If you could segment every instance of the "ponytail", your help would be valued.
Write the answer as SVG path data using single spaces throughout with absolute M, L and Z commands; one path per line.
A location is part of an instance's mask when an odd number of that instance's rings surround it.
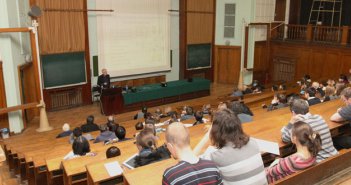
M 322 142 L 320 134 L 318 132 L 314 132 L 311 127 L 311 126 L 304 122 L 300 121 L 299 121 L 295 123 L 294 124 L 292 131 L 292 135 L 296 137 L 296 138 L 302 146 L 306 146 L 311 155 L 311 156 L 316 157 L 318 153 L 321 149 Z
M 306 145 L 308 149 L 308 150 L 314 158 L 315 157 L 316 157 L 318 153 L 321 149 L 321 145 L 322 143 L 321 138 L 319 134 L 320 133 L 315 132 L 311 132 L 313 133 L 309 135 L 308 138 Z

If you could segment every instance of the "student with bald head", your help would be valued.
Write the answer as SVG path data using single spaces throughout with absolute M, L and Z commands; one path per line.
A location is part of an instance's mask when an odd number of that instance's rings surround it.
M 109 74 L 108 74 L 106 69 L 102 69 L 102 73 L 98 78 L 97 85 L 101 88 L 109 88 L 110 86 L 110 78 Z
M 208 184 L 223 184 L 221 176 L 218 169 L 214 163 L 210 161 L 201 159 L 194 154 L 190 146 L 190 138 L 188 129 L 181 123 L 176 122 L 169 125 L 166 131 L 166 137 L 167 147 L 171 154 L 173 158 L 179 161 L 176 165 L 165 170 L 163 177 L 162 184 L 165 185 L 170 185 L 168 184 L 176 185 L 191 184 L 189 185 Z

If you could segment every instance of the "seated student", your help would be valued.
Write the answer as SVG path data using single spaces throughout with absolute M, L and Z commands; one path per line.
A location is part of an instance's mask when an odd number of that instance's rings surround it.
M 338 109 L 336 113 L 335 113 L 331 116 L 330 120 L 336 122 L 350 121 L 351 119 L 351 88 L 349 87 L 348 87 L 341 92 L 341 100 L 344 102 L 345 106 L 341 108 Z M 347 149 L 351 148 L 351 136 L 340 136 L 335 138 L 334 139 L 334 143 L 337 149 L 341 149 L 345 148 Z
M 342 91 L 347 87 L 345 84 L 341 83 L 338 82 L 338 84 L 337 82 L 335 86 L 336 90 L 336 95 L 339 97 L 340 96 Z
M 214 115 L 212 127 L 195 148 L 194 150 L 195 154 L 200 154 L 203 148 L 211 144 L 215 147 L 215 151 L 205 152 L 202 157 L 203 158 L 213 161 L 219 169 L 223 179 L 224 184 L 267 184 L 267 182 L 260 150 L 256 142 L 243 132 L 240 120 L 238 118 L 230 109 L 224 109 L 216 112 Z
M 347 76 L 343 74 L 342 73 L 339 77 L 339 81 L 338 79 L 339 82 L 345 84 L 343 85 L 347 85 L 349 83 L 348 80 Z
M 236 101 L 232 103 L 231 110 L 234 112 L 241 122 L 242 123 L 244 123 L 251 122 L 253 119 L 251 115 L 245 113 L 245 109 L 244 104 L 238 101 Z
M 181 123 L 177 122 L 169 125 L 166 131 L 166 144 L 171 154 L 174 159 L 178 160 L 178 164 L 175 165 L 165 170 L 163 175 L 162 184 L 165 185 L 178 185 L 189 184 L 194 185 L 207 184 L 216 185 L 223 184 L 222 179 L 220 173 L 218 169 L 214 163 L 210 161 L 198 158 L 193 152 L 190 146 L 190 138 L 188 129 Z
M 170 124 L 174 122 L 178 122 L 179 121 L 178 114 L 177 112 L 173 112 L 173 115 L 172 113 L 170 117 L 169 124 Z
M 195 114 L 195 120 L 196 120 L 194 124 L 192 125 L 194 126 L 198 124 L 200 124 L 204 123 L 203 116 L 203 115 L 202 111 L 196 111 Z
M 252 88 L 251 88 L 253 92 L 251 93 L 261 93 L 264 88 L 263 85 L 262 86 L 258 80 L 254 80 L 252 84 Z
M 166 106 L 168 107 L 165 107 L 164 111 L 164 115 L 163 113 L 162 116 L 159 117 L 162 118 L 169 117 L 173 114 L 177 112 L 175 110 L 174 112 L 170 106 Z
M 243 85 L 243 91 L 242 91 L 244 95 L 247 94 L 251 94 L 253 92 L 251 88 L 247 85 Z
M 157 138 L 154 134 L 153 132 L 148 129 L 145 129 L 139 133 L 136 137 L 136 144 L 139 151 L 139 154 L 135 157 L 135 161 L 134 163 L 135 167 L 143 166 L 160 160 L 170 158 L 170 154 L 166 147 L 164 146 L 157 148 Z
M 316 157 L 321 148 L 321 136 L 316 132 L 314 132 L 309 124 L 300 121 L 293 124 L 292 129 L 292 143 L 295 144 L 297 151 L 296 153 L 284 158 L 279 159 L 279 161 L 276 165 L 266 168 L 266 175 L 269 183 L 273 183 L 278 180 L 285 177 L 290 175 L 298 171 L 303 170 L 309 167 L 314 165 L 316 161 Z
M 267 111 L 270 111 L 286 107 L 288 106 L 287 103 L 287 99 L 285 95 L 283 94 L 277 94 L 275 97 L 275 99 L 273 100 L 271 105 L 269 105 Z M 273 101 L 275 102 L 273 105 Z M 275 100 L 276 99 L 276 102 Z
M 242 91 L 236 86 L 235 86 L 233 90 L 233 93 L 230 95 L 233 97 L 242 97 L 244 95 Z
M 70 127 L 68 123 L 65 123 L 62 127 L 63 132 L 59 134 L 58 134 L 56 138 L 59 138 L 69 136 L 72 134 L 72 130 L 71 132 Z
M 106 151 L 106 157 L 107 159 L 110 158 L 116 157 L 121 155 L 121 152 L 119 148 L 115 146 L 113 146 L 109 147 Z
M 94 142 L 95 143 L 103 142 L 112 140 L 117 138 L 114 132 L 110 131 L 108 127 L 106 125 L 102 125 L 100 126 L 100 130 L 101 132 L 99 136 L 98 135 Z
M 310 87 L 306 90 L 305 94 L 305 98 L 306 98 L 309 105 L 310 106 L 321 103 L 321 100 L 319 98 L 315 97 L 317 92 L 315 88 L 311 87 Z
M 220 102 L 217 108 L 219 110 L 227 109 L 228 107 L 227 102 Z
M 313 81 L 312 86 L 318 93 L 319 91 L 319 93 L 321 96 L 322 97 L 326 96 L 325 95 L 325 93 L 322 88 L 321 88 L 319 83 L 318 82 L 314 82 Z
M 125 138 L 126 134 L 126 130 L 125 127 L 121 126 L 120 126 L 116 129 L 115 133 L 117 137 L 119 142 L 127 140 L 129 140 L 129 138 Z
M 204 105 L 203 105 L 202 109 L 202 113 L 204 114 L 208 114 L 207 115 L 211 113 L 211 104 L 206 104 Z
M 330 79 L 328 79 L 327 84 L 327 86 L 335 87 L 335 83 L 336 84 L 334 80 Z
M 272 85 L 271 91 L 273 92 L 277 92 L 279 90 L 279 86 L 277 85 Z
M 148 107 L 144 106 L 141 108 L 141 112 L 138 112 L 134 117 L 135 120 L 145 118 L 145 114 L 146 114 L 148 109 L 146 108 Z
M 95 116 L 92 115 L 88 116 L 86 120 L 86 124 L 83 124 L 81 127 L 82 132 L 85 133 L 90 132 L 97 131 L 99 130 L 99 126 L 98 125 L 94 123 L 94 117 Z
M 90 140 L 95 139 L 89 134 L 82 135 L 82 131 L 81 131 L 80 127 L 76 127 L 73 131 L 71 135 L 70 136 L 69 143 L 72 144 L 76 138 L 77 138 L 81 136 L 83 136 L 85 139 Z
M 137 122 L 135 126 L 135 128 L 137 131 L 145 129 L 144 128 L 144 126 L 142 122 Z
M 106 126 L 107 124 L 108 129 L 112 132 L 116 132 L 115 131 L 119 125 L 119 124 L 115 122 L 114 116 L 108 116 Z
M 336 99 L 338 98 L 335 93 L 335 88 L 330 86 L 326 86 L 325 91 L 325 96 L 323 102 L 324 102 Z
M 162 116 L 163 116 L 162 110 L 160 108 L 156 108 L 155 113 L 154 115 L 157 116 L 161 117 Z
M 282 91 L 287 89 L 287 86 L 285 84 L 281 84 L 280 86 L 279 84 L 279 90 L 283 90 Z
M 180 121 L 184 121 L 185 120 L 194 118 L 194 115 L 193 108 L 189 106 L 186 106 L 186 108 L 185 106 L 181 116 Z
M 296 99 L 291 103 L 290 108 L 292 115 L 291 119 L 288 124 L 282 128 L 282 141 L 286 143 L 292 142 L 291 141 L 291 130 L 293 126 L 294 123 L 298 121 L 302 121 L 308 124 L 312 127 L 313 131 L 317 132 L 320 134 L 322 141 L 322 147 L 317 156 L 317 162 L 321 162 L 321 161 L 330 157 L 338 154 L 338 153 L 333 144 L 331 134 L 328 125 L 323 118 L 319 115 L 314 115 L 309 112 L 309 107 L 308 103 L 304 100 L 300 99 Z
M 67 154 L 67 155 L 62 159 L 67 160 L 75 158 L 82 156 L 93 156 L 97 155 L 94 153 L 90 153 L 90 146 L 88 140 L 83 137 L 84 136 L 80 136 L 76 138 L 75 138 L 72 145 L 72 151 Z

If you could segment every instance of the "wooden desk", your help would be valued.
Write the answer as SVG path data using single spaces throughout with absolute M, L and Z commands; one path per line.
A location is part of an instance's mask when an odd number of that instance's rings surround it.
M 267 113 L 268 118 L 254 121 L 250 123 L 243 124 L 243 128 L 246 133 L 251 136 L 260 139 L 276 142 L 279 144 L 281 153 L 283 156 L 288 154 L 286 148 L 286 147 L 291 145 L 286 144 L 281 141 L 281 128 L 287 124 L 291 117 L 290 109 L 287 109 L 277 112 L 274 111 Z M 126 183 L 133 185 L 137 185 L 141 184 L 143 185 L 148 184 L 146 185 L 160 184 L 162 179 L 162 175 L 165 169 L 175 164 L 176 160 L 170 159 L 169 160 L 137 168 L 133 170 L 127 171 L 123 174 Z M 316 105 L 310 107 L 310 112 L 313 114 L 319 114 L 323 116 L 327 123 L 330 129 L 333 136 L 341 134 L 345 128 L 350 126 L 348 124 L 344 124 L 336 123 L 329 121 L 330 116 L 342 105 L 342 101 L 336 100 L 334 101 L 328 102 Z M 191 135 L 191 140 L 194 140 L 194 135 Z M 268 154 L 264 154 L 262 159 L 265 159 L 264 155 L 271 156 Z

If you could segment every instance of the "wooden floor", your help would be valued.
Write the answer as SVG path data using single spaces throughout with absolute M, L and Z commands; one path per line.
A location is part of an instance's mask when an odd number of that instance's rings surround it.
M 95 102 L 91 105 L 85 106 L 58 111 L 52 112 L 47 112 L 49 122 L 52 127 L 57 130 L 61 130 L 63 123 L 69 123 L 72 129 L 77 126 L 82 125 L 85 121 L 87 116 L 92 115 L 95 117 L 95 123 L 100 124 L 106 123 L 106 117 L 100 113 L 100 107 L 98 102 Z M 211 95 L 205 97 L 184 101 L 165 105 L 156 107 L 149 108 L 149 112 L 153 112 L 157 108 L 163 108 L 167 106 L 176 107 L 187 105 L 201 104 L 205 104 L 211 101 L 216 99 L 221 96 L 231 93 L 233 89 L 233 85 L 217 84 L 211 84 Z M 38 133 L 34 130 L 39 127 L 39 119 L 35 118 L 34 120 L 27 124 L 27 128 L 23 132 L 24 135 L 29 134 Z M 133 116 L 139 111 L 131 111 L 133 112 L 122 113 L 124 114 L 115 115 L 116 122 L 122 122 L 127 121 L 133 119 Z

